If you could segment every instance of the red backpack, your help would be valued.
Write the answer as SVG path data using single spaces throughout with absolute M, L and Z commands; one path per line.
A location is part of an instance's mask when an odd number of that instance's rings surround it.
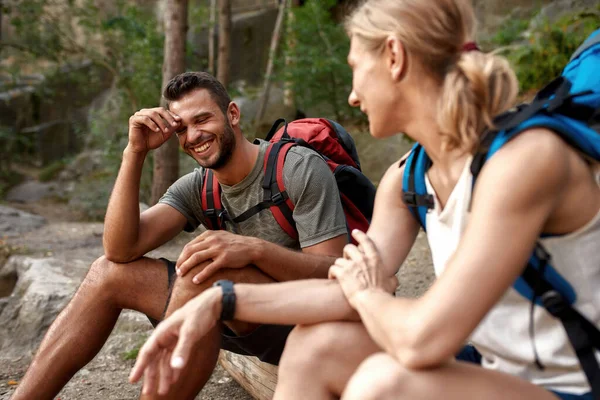
M 266 140 L 271 142 L 265 154 L 263 188 L 264 192 L 263 201 L 239 215 L 229 220 L 235 223 L 242 222 L 268 207 L 281 228 L 291 237 L 297 240 L 298 235 L 293 218 L 294 205 L 288 195 L 284 184 L 283 169 L 285 158 L 290 148 L 294 146 L 302 146 L 310 148 L 322 156 L 331 170 L 337 182 L 349 232 L 354 229 L 367 230 L 371 220 L 376 189 L 367 177 L 362 173 L 354 141 L 341 125 L 333 121 L 319 118 L 305 118 L 288 123 L 283 119 L 277 120 L 267 135 Z M 204 216 L 209 228 L 215 230 L 224 229 L 224 223 L 229 217 L 221 202 L 221 187 L 210 169 L 206 169 L 202 186 L 201 201 Z M 279 124 L 285 123 L 284 127 L 278 130 Z

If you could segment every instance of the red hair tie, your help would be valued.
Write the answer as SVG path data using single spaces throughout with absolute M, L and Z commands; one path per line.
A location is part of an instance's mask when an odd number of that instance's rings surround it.
M 462 50 L 464 52 L 476 51 L 480 51 L 480 50 L 476 43 L 472 41 L 470 42 L 468 42 L 463 45 Z

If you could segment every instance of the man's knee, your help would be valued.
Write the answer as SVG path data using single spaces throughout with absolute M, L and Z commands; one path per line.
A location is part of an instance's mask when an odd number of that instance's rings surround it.
M 401 384 L 406 378 L 407 374 L 403 373 L 404 369 L 392 357 L 385 353 L 376 353 L 362 362 L 350 380 L 342 396 L 342 400 L 381 400 L 398 398 L 402 391 Z
M 123 264 L 115 263 L 109 260 L 105 256 L 101 256 L 92 263 L 88 272 L 81 286 L 89 290 L 90 289 L 100 289 L 101 292 L 108 293 L 120 290 L 123 283 L 124 283 L 123 270 Z
M 232 269 L 226 268 L 220 269 L 204 281 L 198 284 L 193 282 L 193 278 L 203 270 L 206 266 L 210 264 L 209 260 L 189 270 L 183 277 L 177 277 L 173 286 L 171 303 L 173 307 L 179 308 L 192 298 L 196 296 L 212 286 L 216 281 L 224 279 L 230 280 L 236 283 L 270 283 L 275 281 L 263 273 L 257 268 L 253 266 Z

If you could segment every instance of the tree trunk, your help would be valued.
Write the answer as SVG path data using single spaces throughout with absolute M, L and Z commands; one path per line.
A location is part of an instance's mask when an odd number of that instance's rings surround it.
M 261 100 L 256 114 L 254 123 L 255 127 L 255 130 L 257 130 L 261 122 L 268 100 L 274 61 L 280 40 L 282 23 L 284 18 L 286 8 L 288 1 L 285 0 L 280 3 L 278 15 L 273 33 L 270 47 L 269 56 Z
M 208 72 L 214 76 L 215 72 L 215 36 L 216 14 L 216 4 L 217 0 L 210 0 L 209 20 L 208 39 Z
M 162 88 L 175 76 L 185 71 L 186 41 L 188 6 L 188 0 L 167 0 L 164 17 L 165 29 L 165 38 L 162 83 Z M 170 185 L 176 181 L 179 175 L 179 155 L 177 138 L 174 134 L 169 140 L 154 152 L 154 162 L 151 201 L 152 205 L 156 204 L 160 198 L 166 191 Z M 165 107 L 165 102 L 161 94 L 161 105 Z
M 294 7 L 299 7 L 299 0 L 286 0 L 288 3 L 288 8 L 286 18 L 287 18 L 286 23 L 285 38 L 287 45 L 287 50 L 285 54 L 284 62 L 285 68 L 291 67 L 293 65 L 295 58 L 295 52 L 296 38 L 293 26 L 295 20 L 295 16 L 293 11 Z M 292 83 L 286 79 L 284 82 L 284 88 L 283 101 L 285 106 L 291 108 L 295 108 L 294 91 Z
M 230 48 L 231 22 L 231 0 L 219 0 L 219 40 L 218 55 L 217 78 L 227 89 L 229 82 L 229 70 Z

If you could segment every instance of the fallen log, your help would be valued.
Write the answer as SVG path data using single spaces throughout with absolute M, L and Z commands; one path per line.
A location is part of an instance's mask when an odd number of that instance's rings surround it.
M 227 351 L 221 349 L 219 357 L 219 362 L 228 373 L 254 398 L 258 400 L 271 400 L 273 396 L 277 380 L 277 373 L 278 369 L 276 366 L 266 363 L 260 361 L 257 357 L 243 356 Z

